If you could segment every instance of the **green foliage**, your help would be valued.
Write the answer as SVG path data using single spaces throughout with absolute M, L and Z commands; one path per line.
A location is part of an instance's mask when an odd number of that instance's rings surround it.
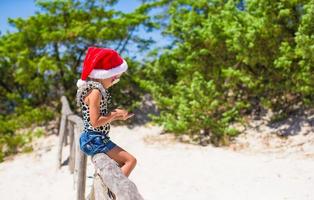
M 85 53 L 89 46 L 107 47 L 114 48 L 128 60 L 129 70 L 125 77 L 114 90 L 120 90 L 115 92 L 113 103 L 120 102 L 123 107 L 135 106 L 140 97 L 142 91 L 138 89 L 137 83 L 133 79 L 133 73 L 137 73 L 139 69 L 136 62 L 128 58 L 129 44 L 137 45 L 139 50 L 145 50 L 153 42 L 149 39 L 145 39 L 135 33 L 140 26 L 145 29 L 151 30 L 158 25 L 152 23 L 147 13 L 152 7 L 154 3 L 144 3 L 132 12 L 126 13 L 118 11 L 112 7 L 118 2 L 114 0 L 107 1 L 101 0 L 79 0 L 49 1 L 39 0 L 35 2 L 40 11 L 28 18 L 8 19 L 9 23 L 17 30 L 0 36 L 0 73 L 4 75 L 0 81 L 0 147 L 3 156 L 11 154 L 24 145 L 25 138 L 15 133 L 18 129 L 41 123 L 43 119 L 50 118 L 52 113 L 44 111 L 41 107 L 54 107 L 53 102 L 59 101 L 62 95 L 66 95 L 71 105 L 75 107 L 76 82 L 80 76 L 80 72 Z
M 42 119 L 49 118 L 49 113 L 42 112 L 40 107 L 52 106 L 52 102 L 58 101 L 61 95 L 67 95 L 71 105 L 75 105 L 76 81 L 80 75 L 81 64 L 88 46 L 112 47 L 125 55 L 130 68 L 119 84 L 111 89 L 113 96 L 113 107 L 119 106 L 133 108 L 137 106 L 141 95 L 146 91 L 151 93 L 160 111 L 160 116 L 151 116 L 155 122 L 163 125 L 167 130 L 178 134 L 182 133 L 197 134 L 202 130 L 206 133 L 211 133 L 212 141 L 227 144 L 229 138 L 240 133 L 229 125 L 234 122 L 242 122 L 245 114 L 264 106 L 280 113 L 272 120 L 278 120 L 285 116 L 292 106 L 299 103 L 303 106 L 313 106 L 314 83 L 312 78 L 314 62 L 314 24 L 314 0 L 281 0 L 277 1 L 259 0 L 231 0 L 227 1 L 213 0 L 174 0 L 146 1 L 133 12 L 125 13 L 115 10 L 111 7 L 118 1 L 89 0 L 85 1 L 65 0 L 67 1 L 36 1 L 41 11 L 26 19 L 9 19 L 10 24 L 16 27 L 17 32 L 7 33 L 0 37 L 0 73 L 5 74 L 0 81 L 0 117 L 1 150 L 6 143 L 13 149 L 26 140 L 15 134 L 17 129 L 29 126 L 32 122 L 39 123 Z M 139 52 L 149 49 L 153 41 L 142 38 L 140 34 L 136 34 L 139 27 L 143 27 L 148 31 L 160 27 L 165 35 L 173 39 L 165 49 L 154 49 L 142 64 L 127 56 L 129 44 L 137 45 Z M 147 15 L 151 8 L 164 8 L 163 12 L 154 16 Z
M 185 132 L 196 134 L 201 130 L 212 133 L 213 137 L 221 140 L 239 134 L 236 130 L 230 127 L 230 122 L 243 121 L 242 116 L 249 113 L 254 109 L 258 110 L 258 106 L 268 107 L 276 111 L 281 110 L 285 112 L 293 105 L 299 102 L 306 106 L 311 106 L 313 101 L 313 61 L 314 28 L 313 24 L 314 2 L 299 0 L 291 1 L 285 0 L 275 1 L 259 0 L 237 1 L 189 1 L 169 1 L 165 0 L 160 2 L 166 9 L 163 33 L 173 38 L 173 43 L 161 53 L 155 59 L 144 66 L 143 76 L 145 80 L 139 80 L 142 88 L 152 93 L 157 105 L 161 112 L 160 117 L 152 116 L 156 123 L 163 124 L 166 129 L 179 134 Z M 239 9 L 239 3 L 243 3 L 244 9 Z
M 111 47 L 123 54 L 128 53 L 128 47 L 130 43 L 140 46 L 142 48 L 147 48 L 151 41 L 134 34 L 139 26 L 149 29 L 153 29 L 156 25 L 150 22 L 150 17 L 146 14 L 151 8 L 153 4 L 144 4 L 130 13 L 123 13 L 113 9 L 113 5 L 118 1 L 96 1 L 94 0 L 82 1 L 66 0 L 68 1 L 35 1 L 38 7 L 41 11 L 26 19 L 19 18 L 13 19 L 9 19 L 10 24 L 16 28 L 16 32 L 8 33 L 0 37 L 0 72 L 7 75 L 0 82 L 1 86 L 0 93 L 0 102 L 9 106 L 2 106 L 4 113 L 10 113 L 14 107 L 22 106 L 24 100 L 33 106 L 47 104 L 53 100 L 59 100 L 61 95 L 66 95 L 73 106 L 76 89 L 76 82 L 80 76 L 80 71 L 85 53 L 89 46 Z M 133 84 L 129 85 L 122 81 L 121 87 L 128 86 L 128 89 L 123 94 L 138 98 L 138 92 Z M 132 81 L 132 72 L 129 72 L 128 80 Z M 123 100 L 126 98 L 120 98 L 116 100 Z
M 29 106 L 17 109 L 15 113 L 10 115 L 5 115 L 7 116 L 0 115 L 0 161 L 6 156 L 19 152 L 27 152 L 31 150 L 31 146 L 28 144 L 35 138 L 44 135 L 44 133 L 42 130 L 30 131 L 19 133 L 16 131 L 35 125 L 42 125 L 51 120 L 55 117 L 54 111 L 50 108 L 45 107 L 41 108 L 36 108 L 34 109 Z
M 34 140 L 32 139 L 38 138 L 44 135 L 44 131 L 42 130 L 34 130 L 36 131 L 31 132 L 33 131 L 23 132 L 22 134 L 10 135 L 5 134 L 0 136 L 0 150 L 1 148 L 0 157 L 0 162 L 3 161 L 4 157 L 8 156 L 12 154 L 15 154 L 19 152 L 23 152 L 28 153 L 26 152 L 30 152 L 34 149 L 30 143 Z

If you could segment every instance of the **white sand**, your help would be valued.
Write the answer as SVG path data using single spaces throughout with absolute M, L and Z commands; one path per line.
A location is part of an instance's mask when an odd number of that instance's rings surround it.
M 123 127 L 112 127 L 111 139 L 137 158 L 138 163 L 129 178 L 135 182 L 140 192 L 146 200 L 227 200 L 231 199 L 236 200 L 252 199 L 257 200 L 299 200 L 314 200 L 314 159 L 295 156 L 282 157 L 276 154 L 253 154 L 236 152 L 223 148 L 217 148 L 210 146 L 204 147 L 180 143 L 172 141 L 170 136 L 164 135 L 159 136 L 161 129 L 157 127 L 137 127 L 130 129 Z M 59 170 L 55 170 L 57 146 L 57 137 L 53 135 L 36 141 L 40 144 L 34 152 L 27 154 L 20 154 L 11 159 L 0 164 L 0 200 L 74 200 L 73 177 L 69 172 L 67 164 Z M 89 157 L 87 177 L 93 176 L 93 168 Z M 87 178 L 87 194 L 88 192 L 93 178 Z M 64 161 L 68 156 L 68 148 L 64 148 Z

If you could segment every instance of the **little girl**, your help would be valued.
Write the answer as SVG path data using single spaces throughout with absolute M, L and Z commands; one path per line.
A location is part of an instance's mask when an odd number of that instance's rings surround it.
M 121 76 L 128 68 L 126 61 L 114 50 L 105 48 L 89 47 L 84 62 L 81 78 L 77 83 L 78 88 L 77 93 L 76 100 L 82 111 L 84 126 L 84 131 L 80 137 L 80 149 L 86 154 L 91 156 L 100 153 L 105 153 L 119 164 L 123 173 L 128 177 L 129 175 L 136 165 L 136 158 L 126 151 L 110 140 L 109 134 L 110 128 L 110 122 L 117 120 L 126 120 L 134 115 L 122 109 L 115 109 L 110 112 L 107 105 L 111 100 L 108 88 L 110 87 L 118 82 Z

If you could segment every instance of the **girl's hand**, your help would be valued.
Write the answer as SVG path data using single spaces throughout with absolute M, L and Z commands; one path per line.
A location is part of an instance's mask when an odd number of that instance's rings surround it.
M 135 115 L 133 114 L 135 113 L 130 113 L 125 116 L 119 117 L 117 118 L 121 120 L 126 120 Z
M 132 113 L 129 114 L 126 110 L 118 108 L 116 110 L 115 108 L 112 112 L 114 116 L 114 119 L 112 120 L 126 120 L 131 117 L 135 115 Z
M 123 117 L 127 115 L 128 113 L 126 110 L 118 108 L 117 108 L 112 111 L 118 113 L 115 115 L 119 116 L 123 116 Z

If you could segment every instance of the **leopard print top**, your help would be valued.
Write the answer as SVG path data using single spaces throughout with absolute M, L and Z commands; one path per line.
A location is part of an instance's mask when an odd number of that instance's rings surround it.
M 84 102 L 84 97 L 89 93 L 91 89 L 99 89 L 102 95 L 100 105 L 100 114 L 103 116 L 107 114 L 108 114 L 108 105 L 111 101 L 111 96 L 108 90 L 103 87 L 101 83 L 94 81 L 87 81 L 87 84 L 78 88 L 76 98 L 77 103 L 80 108 L 81 108 L 84 126 L 84 131 L 90 130 L 100 132 L 103 134 L 107 135 L 109 133 L 110 129 L 110 123 L 97 127 L 96 128 L 91 125 L 90 120 L 89 106 Z

